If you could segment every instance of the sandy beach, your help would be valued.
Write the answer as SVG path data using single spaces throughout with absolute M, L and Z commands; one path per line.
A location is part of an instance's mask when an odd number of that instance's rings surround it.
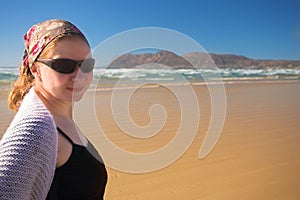
M 227 103 L 226 119 L 222 133 L 216 145 L 209 155 L 203 159 L 199 159 L 198 154 L 208 127 L 211 115 L 210 96 L 205 85 L 197 85 L 193 86 L 199 101 L 200 113 L 201 117 L 197 134 L 191 145 L 177 161 L 162 169 L 147 173 L 127 173 L 107 166 L 109 178 L 104 199 L 109 200 L 167 199 L 210 200 L 222 199 L 257 200 L 278 199 L 287 200 L 300 199 L 300 81 L 294 81 L 254 82 L 248 83 L 244 82 L 225 84 Z M 130 152 L 140 153 L 154 151 L 166 145 L 176 136 L 176 132 L 180 124 L 180 118 L 181 114 L 176 96 L 164 87 L 150 87 L 137 90 L 132 96 L 129 103 L 130 114 L 134 122 L 141 126 L 145 126 L 150 123 L 149 108 L 154 104 L 159 104 L 165 108 L 167 118 L 163 128 L 155 135 L 146 139 L 136 138 L 127 135 L 117 126 L 110 107 L 111 103 L 112 91 L 88 92 L 85 98 L 95 98 L 94 110 L 99 124 L 95 124 L 91 122 L 92 115 L 84 104 L 77 107 L 76 118 L 81 129 L 98 149 L 101 154 L 101 139 L 98 135 L 97 126 L 101 126 L 107 137 L 120 148 Z M 0 128 L 0 138 L 5 131 L 13 117 L 14 113 L 7 109 L 6 92 L 2 91 L 0 99 L 0 111 L 1 115 Z M 175 86 L 184 92 L 186 86 Z M 107 155 L 103 157 L 104 161 L 110 159 Z M 119 160 L 120 163 L 126 163 L 126 160 Z M 122 92 L 126 95 L 126 88 Z

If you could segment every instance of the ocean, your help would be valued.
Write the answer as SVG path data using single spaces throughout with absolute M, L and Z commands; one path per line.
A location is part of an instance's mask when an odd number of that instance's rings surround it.
M 191 81 L 210 81 L 221 80 L 225 81 L 244 80 L 291 80 L 300 79 L 300 70 L 294 69 L 236 69 L 230 68 L 214 70 L 210 69 L 174 69 L 170 68 L 156 69 L 116 69 L 94 68 L 94 79 L 101 80 L 99 79 L 108 80 L 120 80 L 118 79 L 133 81 L 139 80 L 150 81 L 148 82 L 155 81 L 176 81 L 184 80 Z M 18 67 L 0 67 L 0 81 L 12 81 L 16 79 L 18 75 Z

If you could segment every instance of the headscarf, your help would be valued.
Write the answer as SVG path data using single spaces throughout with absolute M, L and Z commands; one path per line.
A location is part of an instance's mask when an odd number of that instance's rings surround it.
M 30 68 L 44 48 L 55 38 L 60 35 L 67 33 L 73 33 L 82 35 L 85 38 L 82 32 L 74 25 L 71 22 L 60 19 L 52 19 L 37 24 L 32 26 L 24 36 L 24 43 L 25 47 L 22 64 Z

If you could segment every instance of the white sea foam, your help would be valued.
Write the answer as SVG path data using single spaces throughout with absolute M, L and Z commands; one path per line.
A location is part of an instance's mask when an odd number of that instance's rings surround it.
M 188 80 L 194 80 L 192 81 L 203 80 L 203 76 L 206 80 L 210 79 L 214 80 L 219 78 L 226 80 L 230 79 L 234 80 L 239 79 L 239 80 L 248 79 L 299 79 L 300 75 L 300 70 L 294 69 L 232 69 L 230 68 L 214 70 L 212 69 L 178 69 L 167 68 L 157 69 L 145 69 L 141 68 L 127 69 L 116 69 L 94 68 L 94 79 L 115 79 L 138 80 L 153 80 L 157 81 L 159 80 L 166 81 L 179 80 L 178 77 L 182 78 L 183 77 Z M 19 72 L 17 67 L 0 67 L 0 80 L 11 80 L 17 77 Z

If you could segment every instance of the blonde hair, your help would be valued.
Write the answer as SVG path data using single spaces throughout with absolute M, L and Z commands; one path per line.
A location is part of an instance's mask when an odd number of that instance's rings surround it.
M 21 64 L 19 70 L 19 75 L 17 79 L 13 84 L 10 92 L 8 98 L 8 105 L 10 109 L 16 112 L 17 112 L 25 95 L 27 94 L 30 89 L 35 83 L 35 79 L 31 72 L 29 66 L 24 66 L 26 65 Z M 67 34 L 62 34 L 52 40 L 43 50 L 39 56 L 40 57 L 46 57 L 50 50 L 51 50 L 56 46 L 57 42 L 62 41 L 60 40 L 76 37 L 83 39 L 88 45 L 89 47 L 89 44 L 85 37 L 79 34 L 69 33 L 65 33 Z M 37 66 L 33 66 L 31 67 L 35 67 Z

